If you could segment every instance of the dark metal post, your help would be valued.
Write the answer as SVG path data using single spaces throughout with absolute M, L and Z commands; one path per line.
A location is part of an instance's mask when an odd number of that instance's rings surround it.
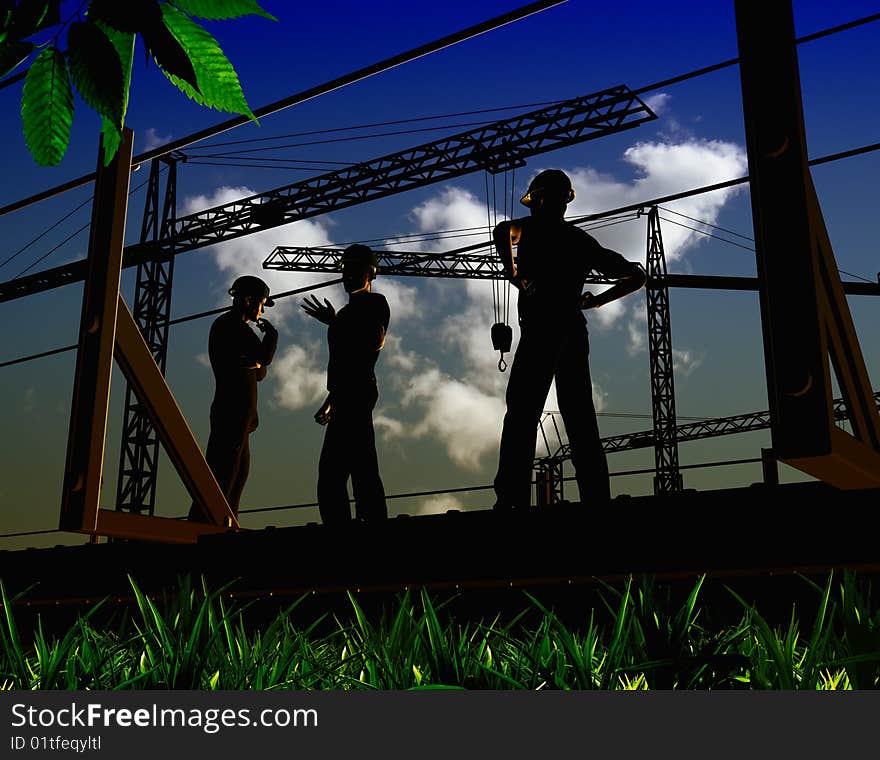
M 761 454 L 763 477 L 764 484 L 770 486 L 775 486 L 779 485 L 779 479 L 777 462 L 773 448 L 761 448 Z

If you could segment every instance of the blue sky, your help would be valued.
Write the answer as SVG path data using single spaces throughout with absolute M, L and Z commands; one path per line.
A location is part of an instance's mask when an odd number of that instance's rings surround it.
M 600 4 L 572 0 L 540 14 L 246 126 L 215 141 L 254 138 L 570 98 L 622 83 L 636 88 L 737 56 L 732 1 Z M 498 373 L 488 334 L 493 318 L 490 288 L 477 282 L 380 278 L 375 285 L 393 305 L 389 341 L 378 366 L 381 398 L 376 413 L 380 460 L 388 494 L 488 484 L 494 474 L 506 376 Z M 578 194 L 571 213 L 598 211 L 743 175 L 746 169 L 738 68 L 731 68 L 647 94 L 660 119 L 645 126 L 534 158 L 516 176 L 517 198 L 534 172 L 553 166 L 570 172 Z M 401 2 L 303 4 L 265 0 L 278 23 L 256 18 L 208 25 L 235 65 L 252 109 L 515 8 L 510 2 L 420 4 Z M 484 176 L 478 173 L 178 257 L 171 312 L 179 316 L 226 304 L 225 290 L 237 273 L 256 272 L 275 244 L 337 244 L 486 224 Z M 269 315 L 282 330 L 278 357 L 261 389 L 261 427 L 252 439 L 253 465 L 242 508 L 312 502 L 323 430 L 310 419 L 322 396 L 326 351 L 322 327 L 302 317 L 292 298 Z M 70 353 L 0 370 L 6 430 L 0 450 L 0 532 L 56 527 L 75 357 Z M 683 417 L 712 417 L 767 409 L 757 295 L 677 290 L 671 296 L 678 413 Z M 877 142 L 877 52 L 880 24 L 874 23 L 799 47 L 808 144 L 812 158 Z M 604 435 L 650 427 L 650 396 L 642 294 L 591 317 L 591 366 Z M 815 168 L 813 174 L 840 269 L 873 280 L 878 272 L 872 211 L 880 157 L 870 154 Z M 98 119 L 79 101 L 69 154 L 58 169 L 37 168 L 26 153 L 17 116 L 20 85 L 0 91 L 8 116 L 0 126 L 6 180 L 0 186 L 1 205 L 94 169 Z M 76 284 L 1 306 L 0 361 L 75 342 L 82 289 Z M 226 115 L 193 105 L 137 54 L 127 122 L 136 132 L 136 152 L 226 119 Z M 212 379 L 204 358 L 209 319 L 172 328 L 167 378 L 199 441 L 205 445 Z M 185 165 L 179 169 L 179 214 L 309 177 L 306 171 Z M 753 276 L 751 252 L 664 222 L 670 271 Z M 308 161 L 365 161 L 459 131 L 447 130 L 304 146 L 269 154 Z M 90 195 L 87 187 L 0 220 L 6 259 Z M 750 237 L 751 215 L 747 188 L 670 204 L 670 208 Z M 875 13 L 876 3 L 794 1 L 798 36 Z M 682 464 L 758 456 L 770 433 L 751 433 L 681 446 Z M 112 507 L 118 466 L 123 382 L 114 374 L 102 504 Z M 0 269 L 0 281 L 16 276 L 88 220 L 88 206 Z M 738 487 L 761 479 L 758 464 L 685 471 L 687 488 Z M 850 299 L 870 373 L 879 373 L 878 304 L 865 297 Z M 598 240 L 634 260 L 645 260 L 645 223 L 643 218 L 594 233 Z M 390 501 L 392 513 L 489 507 L 489 493 Z M 158 514 L 183 515 L 188 500 L 166 460 L 160 467 Z M 244 517 L 245 526 L 298 524 L 318 519 L 316 508 Z M 29 270 L 36 271 L 84 256 L 87 238 L 84 232 Z M 611 456 L 611 471 L 651 467 L 651 451 Z M 649 494 L 649 476 L 613 478 L 613 493 Z M 275 290 L 288 290 L 321 277 L 276 273 L 267 277 Z M 144 191 L 132 195 L 127 237 L 137 238 Z M 5 548 L 60 543 L 67 536 L 0 540 Z M 131 301 L 133 271 L 124 274 L 124 295 Z M 345 300 L 338 288 L 326 294 L 339 307 Z M 470 241 L 456 239 L 430 245 L 450 247 Z M 143 169 L 131 179 L 135 187 L 147 178 Z M 460 124 L 474 116 L 429 123 Z M 784 479 L 801 477 L 784 467 Z

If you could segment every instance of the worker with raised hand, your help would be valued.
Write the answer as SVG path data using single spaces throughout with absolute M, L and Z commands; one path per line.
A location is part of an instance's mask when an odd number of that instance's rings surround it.
M 611 501 L 607 463 L 601 444 L 592 396 L 592 386 L 588 361 L 589 345 L 584 309 L 595 309 L 638 290 L 647 282 L 643 267 L 600 245 L 593 237 L 564 218 L 567 205 L 576 196 L 569 177 L 558 169 L 548 169 L 537 174 L 520 202 L 530 209 L 530 217 L 501 222 L 493 231 L 494 243 L 508 280 L 518 289 L 518 313 L 521 332 L 508 383 L 498 469 L 494 483 L 497 511 L 529 507 L 531 499 L 531 475 L 535 454 L 537 429 L 551 383 L 555 377 L 559 408 L 569 440 L 581 501 L 591 506 L 601 506 Z M 582 293 L 586 276 L 591 270 L 619 281 L 600 294 Z M 518 249 L 514 260 L 513 246 Z
M 378 263 L 375 253 L 366 245 L 354 244 L 345 249 L 341 258 L 344 287 L 349 296 L 349 303 L 337 312 L 327 298 L 322 305 L 315 296 L 304 300 L 302 306 L 306 313 L 328 326 L 329 360 L 327 374 L 328 396 L 315 415 L 315 420 L 326 428 L 319 464 L 317 491 L 320 514 L 324 525 L 340 525 L 351 521 L 347 480 L 351 477 L 356 519 L 369 525 L 387 519 L 387 509 L 383 484 L 379 472 L 372 413 L 379 395 L 374 370 L 380 352 L 384 345 L 390 317 L 389 305 L 383 295 L 371 292 L 371 284 L 377 275 Z
M 272 362 L 277 348 L 278 332 L 263 316 L 263 309 L 274 305 L 268 285 L 259 277 L 244 275 L 236 279 L 228 291 L 233 299 L 232 308 L 216 318 L 210 329 L 208 345 L 209 358 L 215 381 L 215 393 L 210 409 L 210 434 L 205 457 L 233 513 L 237 515 L 241 496 L 249 473 L 250 459 L 249 436 L 259 425 L 257 383 L 266 377 L 268 365 Z M 193 502 L 189 515 L 190 520 L 210 523 L 210 518 Z M 262 334 L 262 339 L 248 326 L 253 322 Z

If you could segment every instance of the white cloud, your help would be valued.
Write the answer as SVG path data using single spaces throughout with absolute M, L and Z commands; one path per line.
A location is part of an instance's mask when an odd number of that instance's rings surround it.
M 423 360 L 417 354 L 404 348 L 402 340 L 400 336 L 394 332 L 394 326 L 389 326 L 389 333 L 386 338 L 385 345 L 382 354 L 382 362 L 403 373 L 409 373 L 416 369 L 417 365 Z
M 274 381 L 274 402 L 282 408 L 295 411 L 313 405 L 317 406 L 326 396 L 326 368 L 318 363 L 317 357 L 322 354 L 318 344 L 293 345 L 273 360 L 270 371 Z
M 164 136 L 159 134 L 155 128 L 150 127 L 145 130 L 145 138 L 143 148 L 143 152 L 147 152 L 166 144 L 171 141 L 172 137 L 171 135 Z
M 210 358 L 208 352 L 204 352 L 197 354 L 194 358 L 197 363 L 202 365 L 206 367 L 210 367 Z
M 691 350 L 687 349 L 678 349 L 672 348 L 674 372 L 685 377 L 689 376 L 695 369 L 701 365 L 703 359 L 702 355 L 698 356 Z
M 633 309 L 630 321 L 627 324 L 627 329 L 629 341 L 628 346 L 628 353 L 633 356 L 646 350 L 647 346 L 647 316 L 644 295 L 638 300 L 642 301 Z
M 596 325 L 601 329 L 606 330 L 614 326 L 627 312 L 627 301 L 621 300 L 613 301 L 598 308 L 588 310 L 586 314 L 591 325 Z M 604 289 L 604 286 L 591 286 L 588 288 L 597 293 L 599 288 Z
M 678 142 L 656 142 L 638 143 L 625 151 L 622 158 L 636 170 L 636 176 L 631 182 L 623 182 L 589 168 L 566 169 L 573 182 L 577 194 L 575 200 L 569 205 L 567 215 L 571 217 L 599 212 L 742 176 L 747 173 L 747 159 L 744 149 L 737 144 L 725 141 L 691 139 Z M 645 263 L 646 225 L 643 219 L 596 230 L 590 233 L 605 246 L 618 251 L 631 260 Z M 717 223 L 719 214 L 725 203 L 743 188 L 737 186 L 668 203 L 668 208 L 712 224 Z M 660 222 L 667 262 L 674 262 L 707 238 L 692 230 Z
M 384 433 L 386 439 L 399 439 L 406 437 L 406 431 L 402 422 L 396 419 L 381 413 L 374 412 L 373 419 L 374 428 Z
M 262 269 L 262 263 L 277 246 L 323 246 L 331 244 L 326 229 L 320 221 L 302 220 L 288 225 L 255 233 L 218 244 L 208 248 L 218 269 L 228 276 L 230 285 L 234 278 L 243 274 L 255 274 L 267 282 L 273 294 L 332 279 L 333 275 L 323 274 L 284 272 Z M 236 187 L 222 186 L 209 195 L 188 196 L 183 203 L 183 215 L 195 213 L 217 206 L 228 204 L 256 194 L 254 190 L 243 186 Z M 301 299 L 294 296 L 277 302 L 275 306 L 267 311 L 266 316 L 276 327 L 294 314 L 307 318 L 299 307 Z M 329 291 L 316 291 L 321 298 L 331 296 Z M 222 304 L 229 304 L 228 296 L 223 292 L 221 299 Z M 334 304 L 338 310 L 343 304 L 338 302 L 340 289 L 336 294 L 337 298 Z
M 485 200 L 478 199 L 473 193 L 458 187 L 447 187 L 442 190 L 439 195 L 424 202 L 410 212 L 409 217 L 415 224 L 418 232 L 430 232 L 478 228 L 473 235 L 411 244 L 402 241 L 394 247 L 401 250 L 409 246 L 426 251 L 444 251 L 488 240 L 488 219 Z M 389 243 L 395 243 L 393 238 Z
M 451 460 L 466 470 L 476 471 L 482 466 L 482 457 L 497 450 L 502 419 L 505 411 L 503 397 L 491 396 L 471 384 L 449 376 L 432 367 L 411 379 L 401 401 L 403 408 L 415 408 L 421 413 L 421 420 L 407 429 L 403 434 L 410 437 L 432 436 L 444 443 Z
M 644 101 L 647 106 L 658 115 L 664 111 L 671 97 L 666 93 L 661 92 L 648 97 Z
M 415 515 L 442 514 L 451 509 L 459 510 L 463 509 L 462 503 L 455 497 L 450 495 L 440 494 L 427 497 L 415 508 Z
M 406 285 L 394 280 L 383 278 L 381 276 L 373 283 L 372 290 L 385 296 L 389 305 L 392 323 L 389 327 L 389 331 L 402 321 L 408 320 L 420 314 L 419 294 L 416 288 L 410 285 Z

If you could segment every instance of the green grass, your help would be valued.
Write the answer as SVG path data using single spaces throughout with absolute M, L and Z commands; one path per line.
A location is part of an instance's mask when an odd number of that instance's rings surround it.
M 677 607 L 668 590 L 649 579 L 628 582 L 621 588 L 603 587 L 601 608 L 585 610 L 581 622 L 573 626 L 534 597 L 525 594 L 523 611 L 504 620 L 501 615 L 477 621 L 457 619 L 448 600 L 440 603 L 425 591 L 400 593 L 392 603 L 371 614 L 349 593 L 346 614 L 322 614 L 302 625 L 301 598 L 265 624 L 252 624 L 253 608 L 232 603 L 226 588 L 213 589 L 184 577 L 173 594 L 160 601 L 147 597 L 131 579 L 136 605 L 116 611 L 107 622 L 96 622 L 109 611 L 99 603 L 58 635 L 47 635 L 40 619 L 26 637 L 21 633 L 5 588 L 0 582 L 4 611 L 0 627 L 0 689 L 134 689 L 261 690 L 366 689 L 389 690 L 441 688 L 544 690 L 549 689 L 868 689 L 880 687 L 880 610 L 871 610 L 870 591 L 850 572 L 838 580 L 830 574 L 824 586 L 814 585 L 818 608 L 811 620 L 801 621 L 793 608 L 788 624 L 774 627 L 757 609 L 728 589 L 742 607 L 739 622 L 714 631 L 704 624 L 701 604 L 702 578 Z

